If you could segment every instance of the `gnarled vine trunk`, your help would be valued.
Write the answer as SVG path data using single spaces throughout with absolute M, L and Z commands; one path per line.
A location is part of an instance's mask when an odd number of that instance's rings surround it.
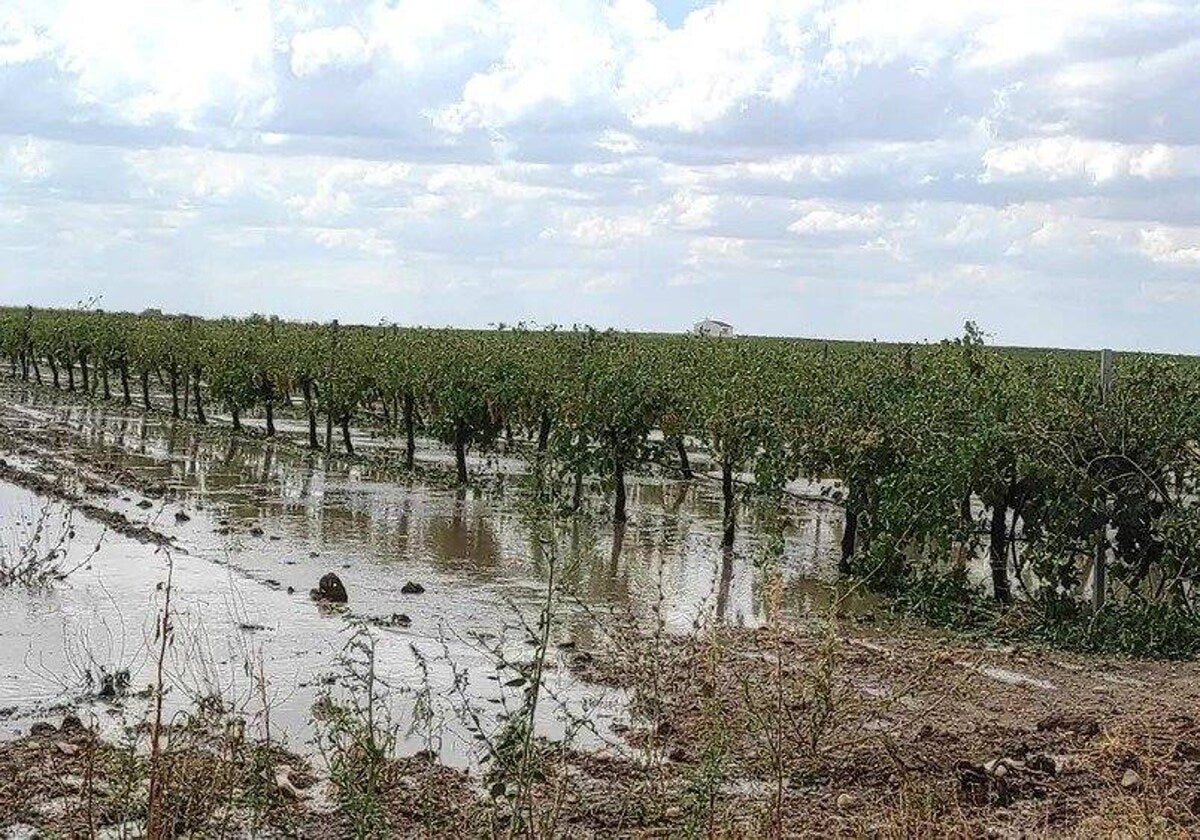
M 722 547 L 729 548 L 733 546 L 736 528 L 736 500 L 734 491 L 733 472 L 733 466 L 730 460 L 724 459 L 722 463 L 723 528 Z
M 414 466 L 415 454 L 415 414 L 414 397 L 412 393 L 406 391 L 403 398 L 403 420 L 405 428 L 406 441 L 405 460 L 406 467 L 411 470 Z
M 998 503 L 993 506 L 989 532 L 989 563 L 991 571 L 994 598 L 998 603 L 1008 605 L 1012 599 L 1008 570 L 1007 539 L 1008 541 L 1007 504 Z
M 466 460 L 466 450 L 467 436 L 466 425 L 460 420 L 456 420 L 455 425 L 454 438 L 457 478 L 459 485 L 466 485 L 468 481 L 468 476 Z
M 675 440 L 676 453 L 680 463 L 680 469 L 681 475 L 684 480 L 692 480 L 694 477 L 687 451 L 682 436 Z

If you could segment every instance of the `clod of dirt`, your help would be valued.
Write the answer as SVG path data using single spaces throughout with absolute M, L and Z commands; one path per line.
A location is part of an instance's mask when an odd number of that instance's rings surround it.
M 143 499 L 137 503 L 136 507 L 143 509 L 148 509 L 153 507 L 153 502 L 148 499 Z
M 401 587 L 401 593 L 407 595 L 417 595 L 425 593 L 425 588 L 420 584 L 412 581 L 408 581 Z
M 310 591 L 310 596 L 315 600 L 343 604 L 348 602 L 348 594 L 341 579 L 334 573 L 330 572 L 324 575 L 320 580 L 317 588 Z
M 264 535 L 264 531 L 261 527 L 255 526 L 249 530 L 250 535 L 256 537 L 260 537 Z
M 57 731 L 52 724 L 45 722 L 35 722 L 30 729 L 30 735 L 34 737 L 46 737 L 56 734 Z
M 182 511 L 177 511 L 174 516 L 176 523 L 184 523 L 189 522 L 191 518 L 188 514 Z

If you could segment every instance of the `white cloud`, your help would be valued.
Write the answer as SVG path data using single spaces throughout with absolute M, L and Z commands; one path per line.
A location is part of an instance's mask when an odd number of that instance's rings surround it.
M 649 236 L 653 229 L 649 220 L 634 216 L 618 217 L 592 216 L 578 222 L 570 231 L 570 238 L 588 247 L 609 247 L 630 240 Z
M 68 0 L 43 13 L 47 35 L 55 44 L 54 55 L 59 66 L 73 81 L 73 92 L 78 101 L 138 125 L 163 118 L 186 129 L 195 128 L 199 120 L 209 115 L 231 124 L 256 123 L 270 112 L 275 84 L 271 73 L 274 37 L 270 8 L 264 0 L 252 0 L 234 5 L 216 0 L 146 4 L 124 0 L 97 4 L 88 0 Z
M 1139 230 L 1139 250 L 1155 262 L 1184 265 L 1200 266 L 1200 228 L 1182 229 L 1168 229 L 1161 227 Z
M 870 206 L 859 212 L 845 212 L 828 208 L 819 208 L 810 210 L 788 226 L 788 230 L 799 235 L 829 233 L 864 232 L 877 229 L 881 222 L 878 206 Z
M 11 9 L 0 15 L 0 65 L 25 63 L 49 54 L 53 50 L 54 42 L 32 26 L 17 9 Z
M 45 144 L 32 137 L 26 137 L 25 140 L 11 142 L 5 154 L 0 160 L 7 164 L 18 178 L 25 181 L 36 181 L 44 179 L 49 173 L 51 169 L 51 165 Z
M 369 51 L 366 41 L 358 30 L 350 26 L 338 26 L 321 28 L 298 33 L 292 37 L 290 63 L 292 73 L 300 79 L 315 75 L 329 68 L 350 68 L 366 63 L 369 59 Z
M 394 255 L 397 251 L 394 243 L 384 238 L 375 230 L 365 230 L 350 228 L 319 228 L 313 230 L 313 236 L 316 241 L 327 248 L 333 249 L 342 248 L 351 248 L 373 256 L 386 257 Z
M 1159 180 L 1168 178 L 1175 174 L 1179 152 L 1165 144 L 1129 145 L 1108 142 L 1083 140 L 1071 137 L 1054 137 L 1008 143 L 986 150 L 982 159 L 984 169 L 981 179 L 986 182 L 1017 178 L 1032 178 L 1052 181 L 1083 179 L 1098 184 L 1125 178 L 1139 178 L 1145 180 Z M 1189 159 L 1195 159 L 1195 153 L 1189 150 L 1185 153 Z

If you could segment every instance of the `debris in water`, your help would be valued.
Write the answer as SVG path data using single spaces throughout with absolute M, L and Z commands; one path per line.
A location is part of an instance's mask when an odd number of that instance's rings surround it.
M 328 572 L 320 580 L 317 588 L 310 591 L 310 596 L 315 600 L 343 604 L 348 602 L 348 594 L 341 579 L 334 572 Z

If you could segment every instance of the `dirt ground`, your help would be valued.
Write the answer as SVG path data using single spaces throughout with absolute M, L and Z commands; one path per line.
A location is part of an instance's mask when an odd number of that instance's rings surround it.
M 997 650 L 935 638 L 917 629 L 868 634 L 856 628 L 787 629 L 776 631 L 715 631 L 688 639 L 644 638 L 575 657 L 576 667 L 591 679 L 635 687 L 635 724 L 624 734 L 626 749 L 581 754 L 546 744 L 528 790 L 487 790 L 477 781 L 419 755 L 391 762 L 381 784 L 391 836 L 506 836 L 518 798 L 536 837 L 1188 837 L 1200 835 L 1200 673 L 1198 665 L 1104 661 L 1037 650 Z M 27 737 L 0 745 L 0 826 L 29 825 L 66 836 L 88 836 L 87 824 L 120 826 L 111 793 L 123 785 L 120 746 L 102 742 L 70 715 L 59 727 L 41 725 Z M 270 836 L 353 836 L 352 818 L 302 757 L 280 753 L 253 771 L 210 772 L 231 801 L 243 802 L 254 771 L 263 785 L 263 827 Z M 243 815 L 220 824 L 231 828 L 250 818 Z

